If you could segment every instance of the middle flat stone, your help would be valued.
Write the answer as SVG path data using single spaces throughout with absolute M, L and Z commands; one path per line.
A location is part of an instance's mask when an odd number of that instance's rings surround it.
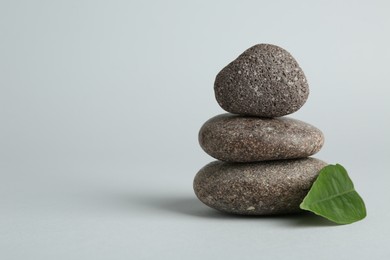
M 229 113 L 225 113 L 214 117 L 208 120 L 201 128 L 199 134 L 199 142 L 204 151 L 214 158 L 224 161 L 235 162 L 251 162 L 271 160 L 301 158 L 310 156 L 316 153 L 322 148 L 324 141 L 324 136 L 320 130 L 313 126 L 304 122 L 294 119 L 286 117 L 272 118 L 264 118 L 234 115 Z

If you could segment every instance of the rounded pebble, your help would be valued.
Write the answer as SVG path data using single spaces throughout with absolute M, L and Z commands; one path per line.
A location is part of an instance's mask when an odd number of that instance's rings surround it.
M 308 192 L 316 178 L 320 169 L 327 165 L 325 162 L 312 158 L 305 158 L 305 159 L 274 161 L 242 164 L 240 163 L 228 163 L 219 161 L 215 161 L 207 165 L 198 172 L 194 180 L 194 190 L 197 197 L 205 204 L 210 207 L 223 212 L 246 215 L 269 215 L 301 212 L 299 206 Z
M 258 44 L 248 49 L 237 58 L 220 71 L 216 77 L 214 85 L 215 96 L 220 106 L 225 110 L 232 113 L 265 117 L 278 117 L 293 113 L 302 107 L 309 95 L 309 87 L 305 76 L 301 68 L 291 54 L 282 48 L 271 44 Z
M 241 116 L 225 113 L 214 117 L 208 120 L 201 128 L 199 132 L 199 142 L 204 151 L 214 158 L 225 161 L 234 162 L 252 162 L 268 160 L 289 159 L 307 157 L 316 153 L 322 148 L 324 141 L 324 136 L 322 132 L 314 126 L 298 120 L 286 117 L 274 118 L 262 118 L 245 116 Z

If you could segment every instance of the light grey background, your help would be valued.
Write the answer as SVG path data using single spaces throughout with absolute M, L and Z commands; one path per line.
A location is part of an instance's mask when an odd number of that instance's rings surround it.
M 388 158 L 390 154 L 389 121 L 390 1 L 86 1 L 46 1 L 0 0 L 0 259 L 389 259 L 390 223 Z M 222 215 L 202 205 L 192 192 L 192 180 L 198 170 L 213 159 L 203 152 L 196 141 L 199 127 L 209 118 L 223 112 L 214 99 L 213 81 L 220 69 L 246 49 L 257 43 L 272 43 L 282 46 L 294 55 L 306 73 L 311 90 L 308 102 L 293 117 L 310 123 L 322 129 L 326 137 L 324 149 L 314 157 L 333 163 L 340 162 L 348 169 L 357 189 L 366 201 L 369 217 L 352 225 L 336 226 L 311 215 L 282 217 L 247 218 Z

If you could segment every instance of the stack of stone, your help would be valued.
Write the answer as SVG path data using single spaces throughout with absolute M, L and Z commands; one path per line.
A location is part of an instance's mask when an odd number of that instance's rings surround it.
M 310 124 L 291 118 L 283 117 L 300 109 L 308 98 L 309 88 L 305 75 L 294 58 L 285 50 L 277 46 L 266 44 L 259 44 L 250 48 L 229 64 L 217 75 L 214 87 L 216 99 L 221 107 L 229 113 L 216 116 L 207 121 L 199 131 L 199 142 L 204 151 L 218 160 L 210 163 L 200 170 L 194 179 L 194 189 L 197 196 L 203 203 L 213 208 L 224 212 L 248 215 L 263 215 L 293 213 L 300 211 L 299 205 L 308 192 L 316 178 L 320 169 L 326 166 L 325 162 L 309 157 L 320 150 L 325 139 L 321 131 Z

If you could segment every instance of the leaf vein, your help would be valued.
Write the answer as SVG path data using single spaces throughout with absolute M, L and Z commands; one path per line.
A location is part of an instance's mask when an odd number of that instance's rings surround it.
M 355 192 L 355 189 L 350 189 L 352 190 L 348 190 L 335 195 L 330 196 L 326 198 L 316 201 L 313 202 L 308 205 L 311 205 L 316 204 L 326 201 L 331 200 L 337 197 L 339 197 L 352 192 Z

